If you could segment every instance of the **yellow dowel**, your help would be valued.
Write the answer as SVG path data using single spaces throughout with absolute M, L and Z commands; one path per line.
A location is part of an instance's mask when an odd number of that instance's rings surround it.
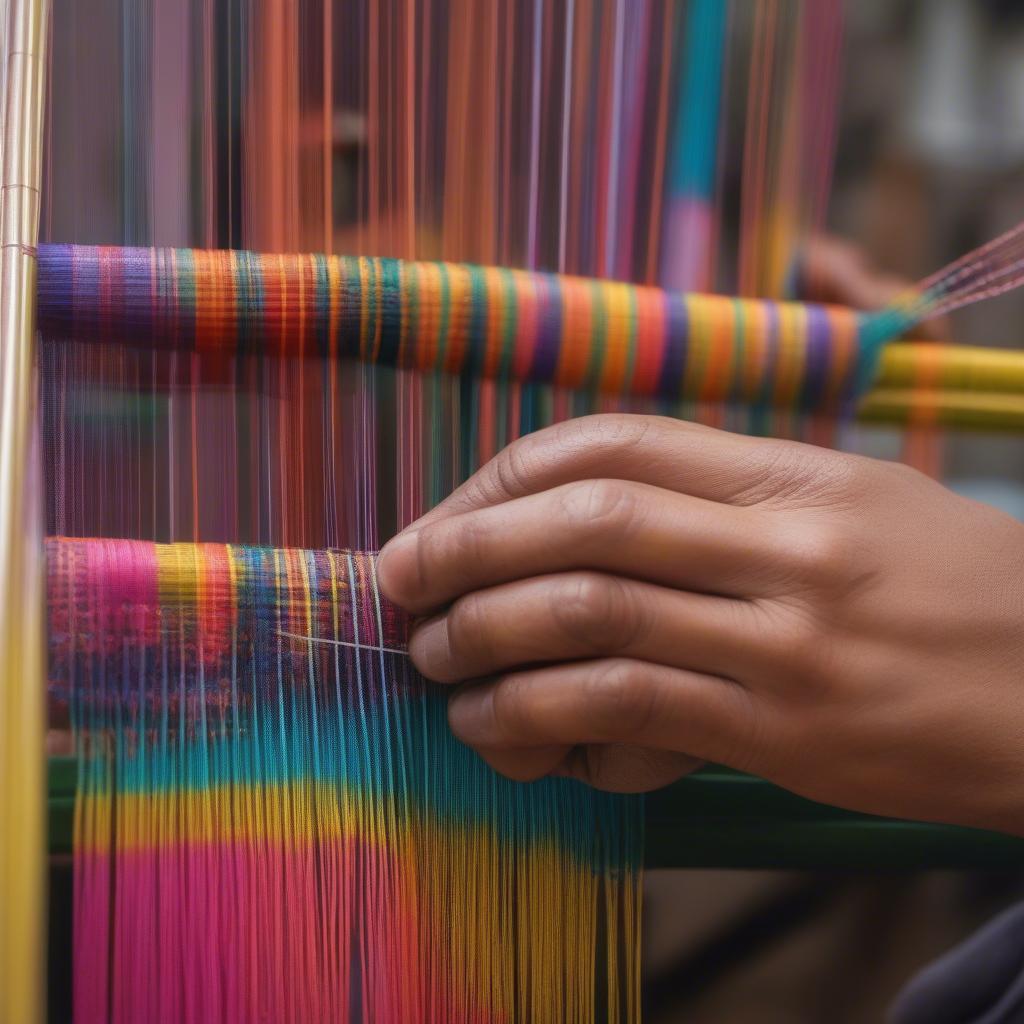
M 931 423 L 952 428 L 1015 432 L 1024 430 L 1024 351 L 929 343 L 900 342 L 888 345 L 883 351 L 875 386 L 862 400 L 858 408 L 858 420 L 898 424 Z
M 34 315 L 41 156 L 44 67 L 43 52 L 49 6 L 45 0 L 0 0 L 0 45 L 3 49 L 2 150 L 0 157 L 0 397 L 0 1023 L 35 1024 L 44 1018 L 44 863 L 44 691 L 40 521 L 35 492 L 40 480 L 30 463 L 35 444 Z
M 858 409 L 858 419 L 862 421 L 901 424 L 933 424 L 953 428 L 1008 432 L 1024 431 L 1024 395 L 1005 393 L 945 390 L 926 391 L 893 388 L 875 390 L 866 395 Z
M 987 393 L 1024 394 L 1024 351 L 928 343 L 901 343 L 889 344 L 883 351 L 875 390 L 904 389 L 929 389 Z

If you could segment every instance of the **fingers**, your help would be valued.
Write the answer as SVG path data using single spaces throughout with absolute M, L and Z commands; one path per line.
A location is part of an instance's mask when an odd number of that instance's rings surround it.
M 770 592 L 770 580 L 785 569 L 784 546 L 773 521 L 757 516 L 754 510 L 728 507 L 640 484 L 593 479 L 432 522 L 398 536 L 382 551 L 378 564 L 379 583 L 385 596 L 414 614 L 425 614 L 468 592 L 525 577 L 577 569 L 599 570 L 679 588 L 748 597 Z
M 654 749 L 636 744 L 604 744 L 573 747 L 552 774 L 575 778 L 595 788 L 611 792 L 636 793 L 659 789 L 700 768 L 704 762 L 680 752 Z M 506 775 L 510 772 L 497 767 Z
M 620 743 L 534 749 L 477 748 L 478 755 L 498 772 L 518 781 L 533 781 L 546 775 L 554 775 L 574 778 L 593 787 L 610 792 L 637 793 L 660 788 L 699 768 L 703 762 L 684 753 L 654 749 L 635 744 Z
M 554 745 L 544 747 L 500 748 L 475 747 L 477 754 L 492 768 L 501 774 L 518 781 L 533 781 L 549 775 L 576 774 L 567 767 L 574 762 L 573 749 L 570 745 Z
M 804 298 L 814 302 L 839 304 L 862 310 L 876 310 L 884 307 L 912 288 L 913 284 L 898 276 L 881 273 L 867 262 L 861 250 L 847 242 L 825 236 L 820 236 L 805 243 L 801 272 Z M 949 337 L 950 326 L 947 318 L 941 316 L 917 325 L 912 332 L 914 338 L 920 340 L 942 340 Z
M 455 693 L 449 704 L 449 722 L 456 737 L 493 758 L 501 751 L 626 743 L 685 752 L 693 757 L 746 769 L 755 766 L 768 715 L 765 704 L 737 684 L 702 674 L 621 658 L 568 664 L 515 673 Z
M 610 414 L 578 418 L 532 433 L 508 446 L 419 522 L 424 523 L 533 494 L 581 479 L 608 478 L 644 483 L 715 502 L 747 504 L 752 476 L 758 481 L 770 467 L 781 485 L 787 484 L 789 471 L 801 467 L 808 469 L 821 455 L 819 448 L 790 442 L 751 438 L 663 417 Z
M 591 746 L 573 746 L 554 774 L 567 776 L 611 793 L 648 793 L 695 771 L 704 763 L 698 759 L 675 751 L 656 751 L 636 743 L 605 743 Z
M 870 266 L 859 248 L 839 239 L 820 236 L 808 241 L 804 246 L 801 270 L 804 298 L 815 302 L 840 304 L 857 309 L 874 310 L 885 306 L 913 285 L 898 277 L 883 274 Z
M 476 592 L 459 599 L 446 612 L 419 625 L 410 637 L 409 652 L 420 673 L 438 682 L 453 683 L 494 674 L 527 665 L 599 657 L 622 656 L 736 679 L 757 672 L 768 659 L 758 607 L 750 602 L 694 594 L 595 572 L 577 572 L 527 579 Z

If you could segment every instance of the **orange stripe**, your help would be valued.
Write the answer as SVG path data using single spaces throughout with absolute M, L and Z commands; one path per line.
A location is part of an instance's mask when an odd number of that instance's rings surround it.
M 495 268 L 486 268 L 484 272 L 485 291 L 487 308 L 484 320 L 486 328 L 484 359 L 482 364 L 484 377 L 493 377 L 497 374 L 500 360 L 502 336 L 502 325 L 505 313 L 505 292 L 501 272 Z M 484 427 L 481 423 L 481 435 Z
M 575 389 L 584 383 L 593 345 L 593 314 L 596 301 L 594 294 L 599 285 L 581 278 L 562 278 L 561 283 L 562 317 L 562 335 L 559 356 L 554 376 L 554 384 Z
M 667 324 L 665 314 L 665 303 L 661 292 L 653 288 L 640 287 L 635 289 L 635 347 L 636 353 L 631 391 L 642 395 L 653 394 L 657 389 L 666 343 Z
M 708 341 L 708 357 L 704 368 L 703 381 L 700 396 L 701 400 L 717 402 L 722 401 L 728 395 L 735 355 L 734 348 L 734 338 L 736 323 L 736 308 L 731 300 L 715 298 L 709 304 L 710 315 Z
M 457 374 L 463 367 L 469 342 L 469 326 L 471 319 L 472 296 L 471 277 L 469 270 L 462 264 L 447 264 L 450 292 L 449 315 L 449 325 L 444 364 L 444 370 Z
M 629 286 L 618 283 L 600 284 L 605 301 L 607 326 L 605 344 L 605 355 L 599 385 L 600 390 L 609 393 L 620 393 L 625 389 L 633 321 L 629 296 Z

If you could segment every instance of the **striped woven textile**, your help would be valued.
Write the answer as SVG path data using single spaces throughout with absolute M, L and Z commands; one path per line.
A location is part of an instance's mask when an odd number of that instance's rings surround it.
M 69 708 L 79 754 L 79 792 L 75 820 L 75 935 L 74 1018 L 77 1024 L 379 1021 L 492 1022 L 638 1019 L 638 892 L 642 823 L 640 799 L 602 794 L 562 778 L 526 785 L 503 779 L 453 739 L 446 726 L 445 697 L 415 674 L 403 653 L 404 620 L 378 597 L 372 556 L 344 552 L 53 538 L 46 545 L 50 702 Z
M 614 282 L 460 264 L 317 255 L 262 255 L 249 252 L 44 245 L 39 248 L 38 321 L 43 333 L 75 340 L 116 342 L 139 347 L 213 353 L 349 358 L 413 368 L 553 384 L 564 388 L 710 402 L 735 401 L 834 412 L 871 381 L 878 346 L 861 347 L 862 335 L 877 336 L 877 319 L 837 307 L 686 294 Z M 907 322 L 889 323 L 896 334 Z

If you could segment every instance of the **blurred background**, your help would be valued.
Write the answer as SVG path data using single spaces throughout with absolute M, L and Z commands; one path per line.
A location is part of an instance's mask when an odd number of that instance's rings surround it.
M 916 280 L 1019 221 L 1024 211 L 1024 6 L 1015 0 L 850 0 L 846 5 L 846 32 L 838 156 L 829 225 L 832 233 L 858 243 L 880 269 Z M 649 1024 L 851 1024 L 882 1020 L 888 1003 L 910 975 L 1024 893 L 1024 873 L 956 872 L 809 875 L 796 872 L 650 872 L 646 897 L 646 977 Z M 945 438 L 945 480 L 951 487 L 1024 518 L 1024 448 L 1015 437 L 965 434 Z M 1013 347 L 1024 344 L 1024 294 L 1019 292 L 954 313 L 953 336 L 957 342 Z M 899 453 L 899 434 L 873 430 L 866 446 L 879 455 Z

